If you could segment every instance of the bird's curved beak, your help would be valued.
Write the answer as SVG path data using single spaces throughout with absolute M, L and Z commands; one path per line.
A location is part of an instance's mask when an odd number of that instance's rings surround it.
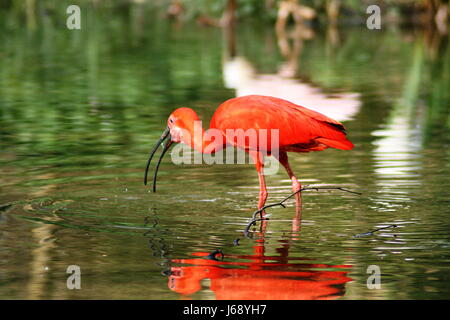
M 150 153 L 150 154 L 146 167 L 144 179 L 144 184 L 147 185 L 147 177 L 150 164 L 153 157 L 159 146 L 162 145 L 163 149 L 157 163 L 154 174 L 153 181 L 153 192 L 156 192 L 156 182 L 159 166 L 165 154 L 172 144 L 173 143 L 171 139 L 170 130 L 168 126 L 164 131 L 162 135 L 155 145 Z M 163 143 L 167 140 L 168 140 L 166 144 Z

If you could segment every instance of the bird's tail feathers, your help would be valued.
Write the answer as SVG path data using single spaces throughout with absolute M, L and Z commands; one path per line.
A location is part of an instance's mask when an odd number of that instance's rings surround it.
M 353 149 L 354 146 L 352 142 L 345 138 L 344 139 L 336 140 L 329 139 L 320 137 L 321 138 L 316 138 L 315 140 L 330 147 L 342 150 L 349 150 Z

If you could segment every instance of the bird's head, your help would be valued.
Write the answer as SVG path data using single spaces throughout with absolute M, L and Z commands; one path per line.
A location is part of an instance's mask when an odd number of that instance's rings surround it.
M 168 119 L 167 123 L 171 138 L 172 142 L 181 142 L 187 144 L 191 144 L 189 132 L 193 132 L 194 126 L 197 120 L 199 122 L 199 118 L 196 112 L 192 109 L 183 107 L 184 108 L 179 108 L 172 112 Z
M 189 145 L 192 143 L 190 134 L 187 133 L 192 132 L 195 124 L 199 119 L 197 113 L 193 110 L 189 108 L 184 107 L 177 109 L 171 113 L 167 121 L 167 126 L 160 138 L 156 143 L 151 152 L 146 167 L 144 179 L 144 183 L 146 186 L 148 172 L 151 161 L 159 146 L 163 146 L 163 149 L 157 163 L 154 174 L 153 183 L 153 192 L 156 192 L 156 182 L 159 166 L 165 154 L 172 144 L 181 142 Z

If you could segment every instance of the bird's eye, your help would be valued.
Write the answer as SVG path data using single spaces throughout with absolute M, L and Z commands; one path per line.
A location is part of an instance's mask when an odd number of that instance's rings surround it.
M 172 118 L 168 120 L 171 122 L 169 123 L 173 123 L 174 122 Z

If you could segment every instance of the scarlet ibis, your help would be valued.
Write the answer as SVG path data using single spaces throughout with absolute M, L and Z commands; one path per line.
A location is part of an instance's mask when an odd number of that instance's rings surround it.
M 271 148 L 271 144 L 266 143 L 262 146 L 258 144 L 249 145 L 248 139 L 240 139 L 235 134 L 234 139 L 227 138 L 228 129 L 243 133 L 251 128 L 257 132 L 263 129 L 270 135 L 270 129 L 278 129 L 279 138 L 277 159 L 285 168 L 292 182 L 293 191 L 295 192 L 301 189 L 301 185 L 290 166 L 288 160 L 287 152 L 295 152 L 300 153 L 314 151 L 320 151 L 330 147 L 343 150 L 351 150 L 354 146 L 352 142 L 347 139 L 344 126 L 339 122 L 320 113 L 279 98 L 259 95 L 249 95 L 230 99 L 221 104 L 215 112 L 210 122 L 210 129 L 205 132 L 196 112 L 189 108 L 179 108 L 172 112 L 168 119 L 167 127 L 151 152 L 147 164 L 143 183 L 147 185 L 147 177 L 149 166 L 154 155 L 159 146 L 163 144 L 163 149 L 156 166 L 153 181 L 153 191 L 156 192 L 156 178 L 160 163 L 164 155 L 173 143 L 183 143 L 203 153 L 211 153 L 219 151 L 228 145 L 243 149 L 253 157 L 258 174 L 260 188 L 258 206 L 260 210 L 264 205 L 268 195 L 263 171 L 264 165 L 263 153 L 276 155 Z M 223 139 L 212 139 L 208 132 L 212 129 L 219 130 L 223 136 Z M 198 131 L 202 134 L 193 134 Z

